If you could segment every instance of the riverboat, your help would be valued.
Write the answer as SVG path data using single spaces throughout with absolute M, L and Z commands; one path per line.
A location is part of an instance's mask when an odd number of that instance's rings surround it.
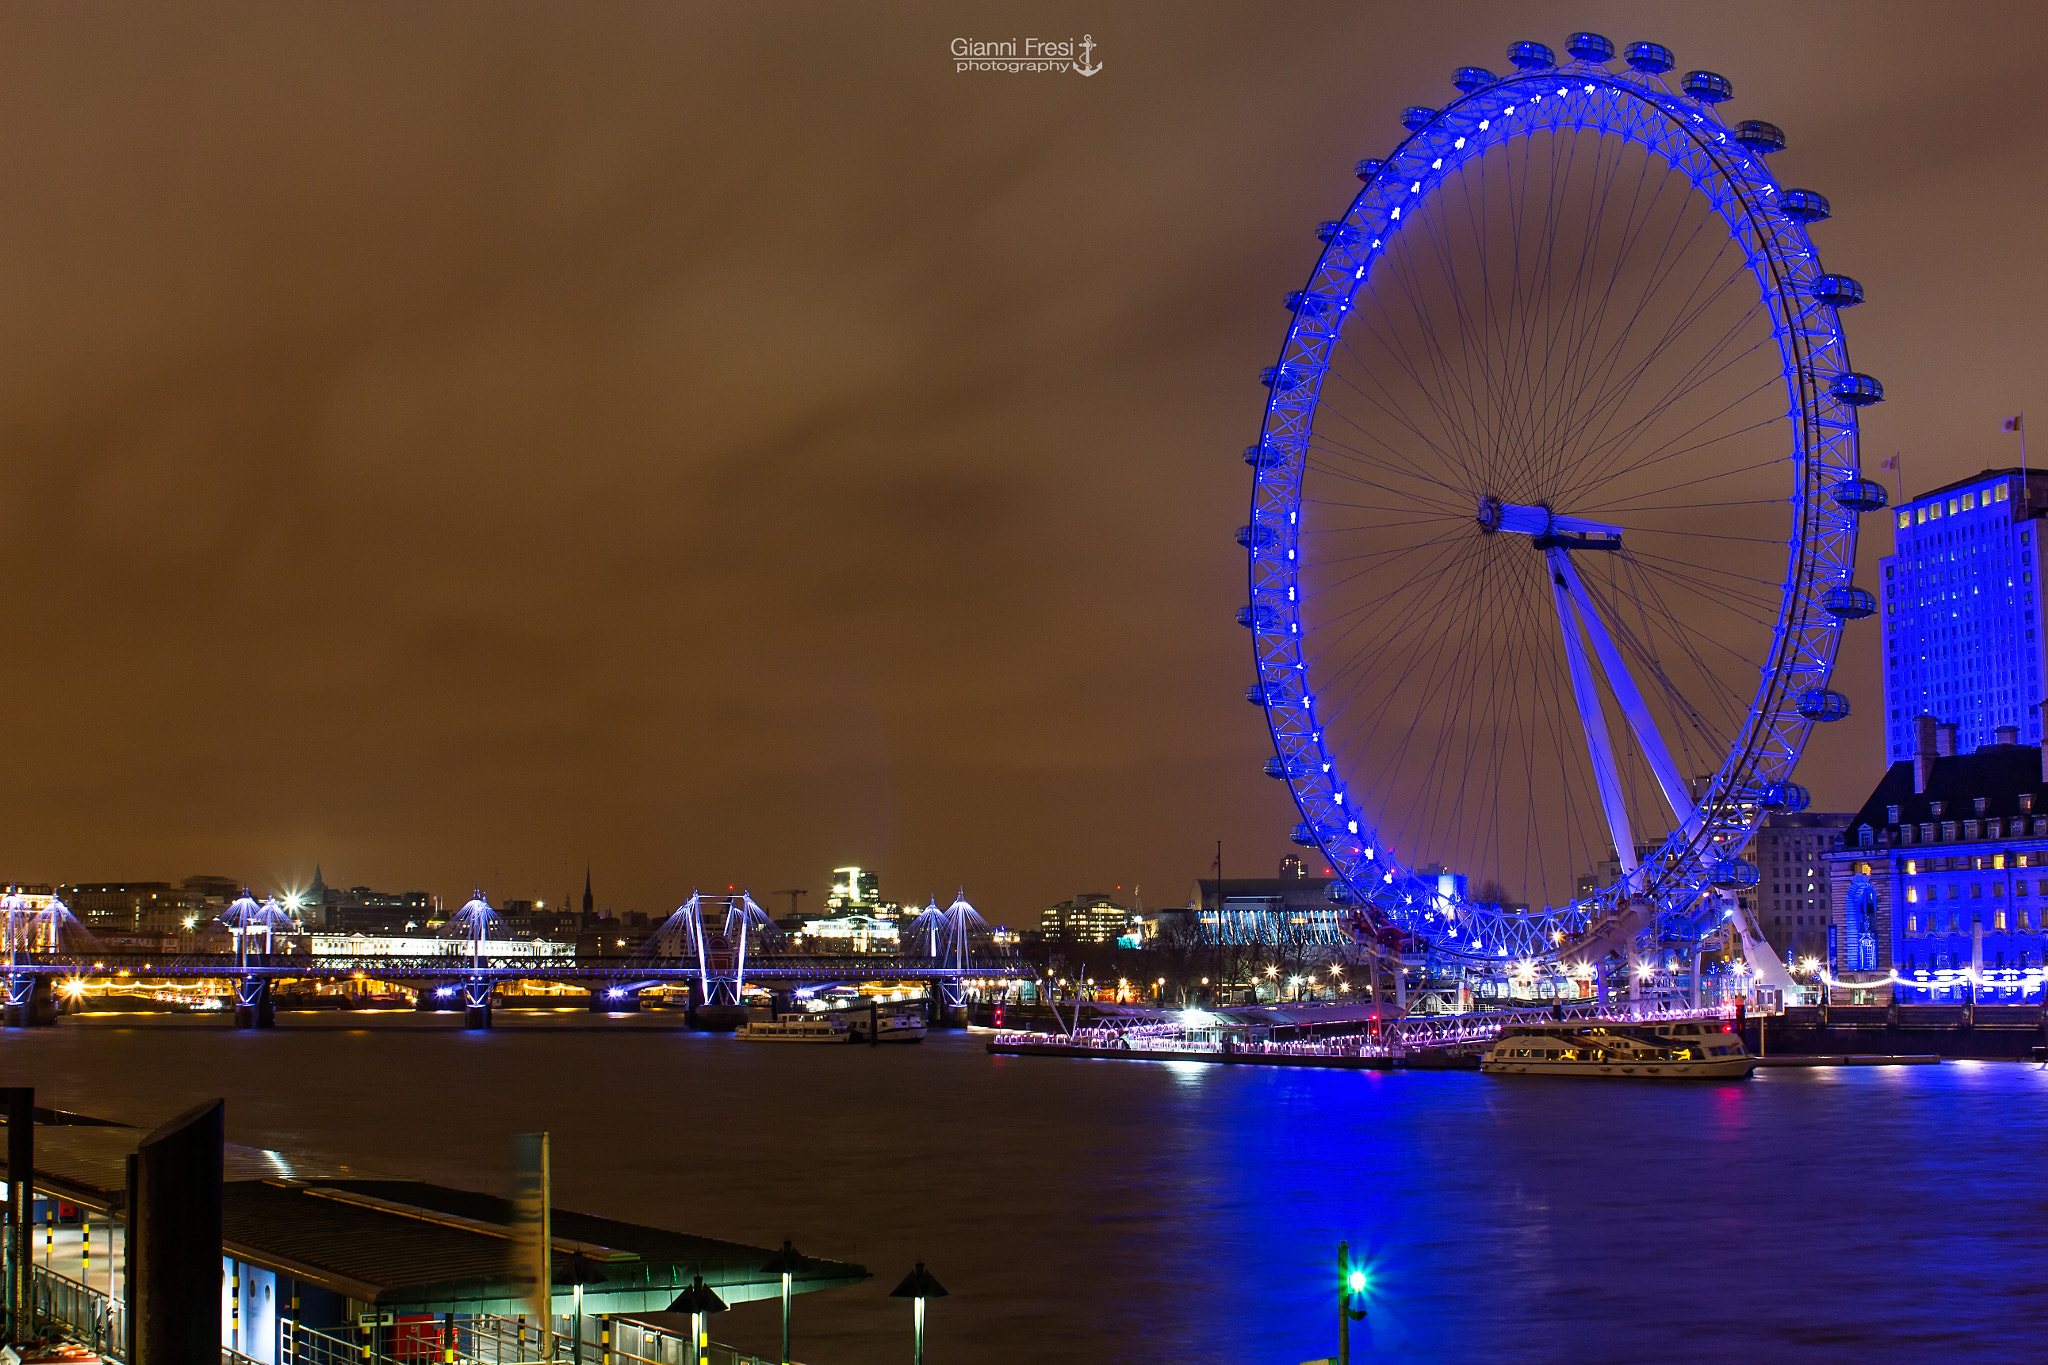
M 1715 1079 L 1747 1077 L 1757 1064 L 1737 1034 L 1723 1030 L 1719 1023 L 1687 1021 L 1667 1025 L 1581 1024 L 1517 1025 L 1504 1029 L 1482 1054 L 1480 1071 L 1493 1075 L 1548 1075 L 1648 1079 Z M 1664 1031 L 1683 1028 L 1684 1034 Z
M 885 1044 L 922 1042 L 926 1033 L 926 1023 L 919 1009 L 902 1009 L 878 1012 L 873 1016 L 876 1027 L 876 1041 Z M 850 1012 L 850 1026 L 854 1042 L 868 1042 L 869 1016 L 857 1010 Z
M 750 1021 L 738 1027 L 737 1038 L 746 1041 L 844 1044 L 852 1040 L 852 1032 L 846 1020 L 822 1015 L 797 1015 L 768 1020 Z

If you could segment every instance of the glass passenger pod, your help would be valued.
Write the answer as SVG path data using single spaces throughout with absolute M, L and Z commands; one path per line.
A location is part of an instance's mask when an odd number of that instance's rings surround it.
M 1826 197 L 1814 191 L 1802 189 L 1784 190 L 1780 197 L 1780 207 L 1787 217 L 1803 223 L 1809 223 L 1827 220 L 1831 215 L 1831 207 Z
M 1787 144 L 1784 132 L 1774 124 L 1759 120 L 1745 120 L 1737 125 L 1734 135 L 1736 141 L 1756 154 L 1769 154 L 1784 150 Z
M 1285 296 L 1285 306 L 1291 311 L 1306 317 L 1323 317 L 1336 306 L 1336 301 L 1328 296 L 1308 291 L 1294 291 Z
M 1836 274 L 1823 274 L 1816 279 L 1813 289 L 1814 296 L 1820 301 L 1841 308 L 1853 307 L 1864 301 L 1864 290 L 1860 283 L 1852 277 Z
M 1361 239 L 1359 230 L 1351 225 L 1336 221 L 1319 223 L 1316 233 L 1317 239 L 1326 245 L 1334 245 L 1340 247 L 1348 247 L 1356 245 Z
M 1825 689 L 1811 689 L 1800 694 L 1796 704 L 1796 710 L 1801 717 L 1809 721 L 1819 723 L 1831 723 L 1849 717 L 1851 710 L 1849 699 L 1840 693 Z
M 1258 631 L 1271 631 L 1278 623 L 1278 614 L 1272 606 L 1261 602 L 1240 607 L 1236 613 L 1236 619 L 1241 626 Z
M 1271 545 L 1276 538 L 1275 528 L 1261 522 L 1238 527 L 1236 538 L 1239 545 L 1249 549 L 1263 548 Z
M 1648 74 L 1659 75 L 1672 69 L 1675 65 L 1675 54 L 1666 46 L 1649 42 L 1636 42 L 1629 46 L 1625 54 L 1625 60 L 1632 69 Z
M 1889 494 L 1883 483 L 1857 477 L 1835 484 L 1830 490 L 1830 495 L 1837 505 L 1846 510 L 1859 513 L 1882 509 L 1888 504 Z
M 1613 59 L 1616 50 L 1614 43 L 1603 35 L 1589 32 L 1578 32 L 1570 35 L 1566 44 L 1566 51 L 1576 59 L 1587 62 L 1604 63 Z
M 1368 183 L 1377 176 L 1387 163 L 1384 159 L 1374 158 L 1365 158 L 1356 163 L 1355 172 L 1358 179 L 1362 182 Z
M 1830 392 L 1833 397 L 1850 406 L 1858 407 L 1869 406 L 1884 401 L 1885 395 L 1882 384 L 1872 376 L 1854 372 L 1845 372 L 1835 377 L 1830 386 Z
M 1279 393 L 1288 392 L 1298 387 L 1311 376 L 1308 367 L 1291 363 L 1267 368 L 1261 371 L 1261 383 Z
M 1280 448 L 1268 442 L 1263 442 L 1245 448 L 1243 459 L 1248 464 L 1260 472 L 1283 467 L 1287 464 L 1287 456 Z
M 1419 131 L 1430 124 L 1437 116 L 1438 110 L 1423 106 L 1411 106 L 1404 110 L 1401 119 L 1402 125 L 1411 131 Z
M 1264 761 L 1263 770 L 1269 777 L 1281 780 L 1299 779 L 1305 775 L 1308 767 L 1301 760 L 1292 758 L 1284 759 L 1276 755 Z
M 1461 91 L 1469 94 L 1485 88 L 1495 83 L 1498 78 L 1488 69 L 1472 66 L 1457 68 L 1453 78 L 1453 85 Z
M 1753 888 L 1760 883 L 1760 873 L 1756 864 L 1737 858 L 1722 858 L 1712 864 L 1709 873 L 1709 880 L 1715 887 L 1726 890 L 1744 890 Z
M 1689 73 L 1684 77 L 1682 88 L 1686 94 L 1703 103 L 1718 104 L 1733 98 L 1734 93 L 1732 83 L 1726 77 L 1711 71 L 1697 70 Z
M 1823 608 L 1838 619 L 1847 620 L 1867 618 L 1875 613 L 1877 605 L 1875 596 L 1865 589 L 1852 585 L 1839 585 L 1827 590 L 1822 599 Z
M 1804 810 L 1810 805 L 1810 793 L 1801 785 L 1789 782 L 1775 782 L 1766 785 L 1760 793 L 1759 803 L 1769 810 L 1789 813 Z
M 1553 51 L 1546 45 L 1531 41 L 1521 41 L 1512 44 L 1507 51 L 1508 58 L 1517 67 L 1526 71 L 1544 70 L 1554 68 L 1556 63 Z
M 1298 846 L 1306 848 L 1321 848 L 1322 838 L 1316 827 L 1306 823 L 1296 823 L 1291 833 L 1291 841 Z

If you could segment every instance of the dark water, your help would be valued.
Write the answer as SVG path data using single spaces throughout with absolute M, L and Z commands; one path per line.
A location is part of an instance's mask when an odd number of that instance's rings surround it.
M 81 1023 L 0 1037 L 0 1075 L 67 1107 L 150 1121 L 210 1095 L 227 1096 L 230 1138 L 473 1187 L 503 1190 L 510 1133 L 551 1130 L 559 1204 L 629 1219 L 866 1262 L 874 1282 L 798 1300 L 799 1357 L 819 1365 L 908 1360 L 908 1306 L 885 1293 L 921 1257 L 952 1293 L 931 1312 L 932 1365 L 972 1361 L 1202 1362 L 1286 1365 L 1334 1353 L 1334 1244 L 1347 1237 L 1371 1258 L 1370 1361 L 2035 1361 L 2048 1359 L 2048 1201 L 2040 1168 L 2048 1137 L 2048 1074 L 2018 1063 L 1768 1072 L 1748 1082 L 1692 1086 L 995 1058 L 959 1034 L 911 1048 L 768 1047 L 573 1016 L 477 1034 L 389 1015 L 358 1028 L 288 1017 L 274 1034 L 236 1034 L 209 1022 Z M 773 1307 L 755 1304 L 720 1319 L 720 1338 L 766 1351 L 777 1334 Z

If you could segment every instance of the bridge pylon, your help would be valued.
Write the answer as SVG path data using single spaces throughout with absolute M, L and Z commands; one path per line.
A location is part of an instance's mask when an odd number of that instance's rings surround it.
M 55 1025 L 57 1012 L 56 1000 L 49 977 L 33 974 L 18 974 L 5 977 L 4 1027 L 40 1027 Z
M 266 1029 L 275 1027 L 275 1009 L 271 980 L 267 977 L 251 977 L 240 978 L 235 984 L 235 1003 L 234 1024 L 239 1029 Z
M 489 1030 L 492 1026 L 492 1014 L 496 982 L 486 978 L 465 980 L 461 986 L 465 1028 Z

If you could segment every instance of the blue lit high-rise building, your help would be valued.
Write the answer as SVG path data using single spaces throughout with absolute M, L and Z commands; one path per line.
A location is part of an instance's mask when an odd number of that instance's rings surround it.
M 1892 510 L 1896 550 L 1882 562 L 1882 630 L 1885 661 L 1886 750 L 1888 763 L 1915 756 L 1915 717 L 1926 714 L 1957 726 L 1957 753 L 1993 743 L 1999 727 L 2013 727 L 2022 743 L 2040 744 L 2044 638 L 2038 589 L 2042 566 L 2040 534 L 2048 507 L 2048 473 L 1993 469 L 1930 491 Z

